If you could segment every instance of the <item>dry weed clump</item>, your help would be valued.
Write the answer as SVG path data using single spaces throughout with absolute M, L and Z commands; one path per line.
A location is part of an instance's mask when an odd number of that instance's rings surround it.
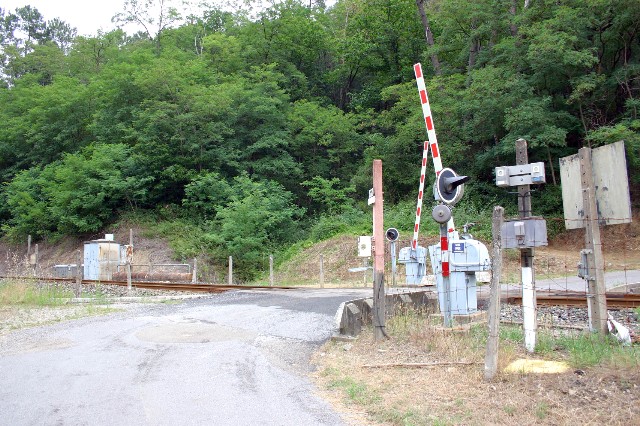
M 614 369 L 598 366 L 557 374 L 537 375 L 499 373 L 494 382 L 483 381 L 485 333 L 483 326 L 472 328 L 467 334 L 446 333 L 430 324 L 426 316 L 407 312 L 389 321 L 387 329 L 391 339 L 379 342 L 374 341 L 372 330 L 368 328 L 355 342 L 328 342 L 313 359 L 318 368 L 314 377 L 325 396 L 355 424 L 418 425 L 609 424 L 633 424 L 640 414 L 640 370 L 631 366 Z M 500 342 L 499 372 L 516 358 L 527 356 L 519 345 L 507 339 Z

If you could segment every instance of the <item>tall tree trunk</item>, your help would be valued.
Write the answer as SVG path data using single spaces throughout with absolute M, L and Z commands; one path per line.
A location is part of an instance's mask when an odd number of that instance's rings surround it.
M 550 167 L 552 178 L 552 182 L 554 186 L 557 185 L 556 175 L 555 170 L 554 163 L 553 163 L 551 154 L 549 146 L 547 144 L 546 149 L 547 147 L 548 160 Z
M 477 55 L 479 51 L 479 46 L 480 44 L 475 34 L 477 27 L 475 19 L 471 26 L 471 34 L 469 50 L 468 67 L 468 71 L 470 71 L 474 68 L 476 61 Z
M 509 12 L 511 16 L 510 28 L 510 32 L 511 36 L 515 37 L 516 36 L 518 32 L 518 28 L 516 24 L 515 25 L 515 20 L 517 12 L 517 0 L 512 0 L 511 6 L 509 10 Z M 525 9 L 528 5 L 528 3 L 526 0 L 525 3 Z
M 432 30 L 431 32 L 429 21 L 425 11 L 425 3 L 429 0 L 416 0 L 416 3 L 423 27 L 425 32 L 425 36 L 427 44 L 432 49 L 434 45 L 434 40 Z M 441 68 L 440 63 L 438 57 L 436 53 L 433 53 L 430 55 L 432 66 L 436 75 L 441 75 Z

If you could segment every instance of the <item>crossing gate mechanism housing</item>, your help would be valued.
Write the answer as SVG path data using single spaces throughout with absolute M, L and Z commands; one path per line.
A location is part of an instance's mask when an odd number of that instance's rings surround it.
M 427 249 L 418 245 L 418 237 L 422 207 L 428 153 L 431 151 L 436 180 L 433 189 L 434 199 L 440 202 L 432 212 L 433 219 L 440 224 L 441 234 L 440 243 L 428 248 L 433 272 L 436 277 L 441 312 L 450 318 L 452 314 L 466 315 L 477 312 L 476 280 L 475 271 L 486 271 L 490 269 L 490 259 L 487 248 L 480 242 L 475 240 L 469 235 L 460 236 L 456 230 L 450 208 L 460 200 L 464 191 L 464 183 L 470 179 L 466 176 L 459 176 L 451 168 L 443 168 L 429 101 L 420 63 L 413 65 L 428 138 L 424 143 L 413 239 L 410 247 L 405 247 L 400 250 L 398 262 L 406 265 L 406 283 L 410 285 L 426 284 L 426 275 Z

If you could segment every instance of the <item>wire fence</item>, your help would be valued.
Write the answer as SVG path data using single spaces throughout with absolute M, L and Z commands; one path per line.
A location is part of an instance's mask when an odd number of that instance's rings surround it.
M 266 253 L 252 266 L 258 273 L 252 284 L 283 286 L 310 286 L 330 288 L 372 287 L 373 279 L 372 258 L 357 257 L 357 237 L 342 237 L 317 244 L 301 252 L 293 258 L 283 262 L 271 253 Z M 563 232 L 548 245 L 533 248 L 532 268 L 536 294 L 540 300 L 547 296 L 574 296 L 587 300 L 590 295 L 587 281 L 577 276 L 582 250 L 586 244 L 583 228 Z M 604 275 L 606 292 L 616 295 L 640 295 L 640 226 L 636 223 L 600 227 L 602 235 L 600 246 L 603 256 L 601 271 Z M 437 280 L 428 251 L 418 262 L 418 267 L 409 272 L 405 265 L 397 261 L 396 274 L 392 274 L 392 259 L 388 243 L 385 247 L 385 286 L 406 287 L 408 282 L 418 283 L 437 292 Z M 229 267 L 229 262 L 216 262 L 204 255 L 196 259 L 179 264 L 179 271 L 191 275 L 196 268 L 196 281 L 217 284 L 228 284 L 230 275 L 232 284 L 244 284 L 243 279 Z M 23 275 L 56 276 L 55 265 L 28 258 L 22 253 L 6 251 L 0 254 L 4 259 L 0 264 L 0 276 Z M 502 300 L 518 300 L 522 295 L 521 250 L 516 248 L 504 249 L 501 276 Z M 546 301 L 543 309 L 539 303 L 535 312 L 540 326 L 574 325 L 577 321 L 587 322 L 584 308 L 564 305 L 550 306 L 552 302 Z M 491 271 L 458 271 L 452 252 L 451 272 L 465 275 L 464 280 L 472 273 L 476 280 L 471 287 L 464 285 L 452 288 L 452 298 L 469 297 L 469 292 L 477 292 L 479 308 L 483 308 L 482 300 L 488 293 Z M 505 305 L 502 310 L 502 321 L 522 322 L 522 308 L 516 304 Z M 171 271 L 150 262 L 134 266 L 133 271 Z M 638 317 L 632 310 L 611 309 L 618 318 L 628 322 Z M 437 246 L 440 242 L 438 237 L 422 237 L 418 244 L 423 247 Z M 546 218 L 549 227 L 563 227 L 564 218 Z M 533 234 L 530 238 L 532 245 L 543 244 L 547 237 Z M 398 251 L 411 245 L 411 240 L 407 238 L 397 241 Z M 511 241 L 503 241 L 503 247 L 518 246 L 518 237 L 513 236 Z M 459 263 L 468 264 L 471 260 L 464 258 Z M 68 274 L 76 275 L 69 264 Z M 69 258 L 79 258 L 79 252 Z M 483 241 L 490 248 L 491 241 Z

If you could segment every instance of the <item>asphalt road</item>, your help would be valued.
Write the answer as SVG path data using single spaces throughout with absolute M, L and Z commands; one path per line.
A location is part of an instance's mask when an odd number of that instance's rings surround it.
M 0 425 L 329 425 L 342 425 L 342 419 L 328 404 L 317 396 L 307 376 L 310 371 L 309 357 L 333 332 L 335 313 L 341 302 L 370 294 L 370 290 L 312 290 L 231 292 L 202 299 L 190 300 L 177 305 L 155 304 L 139 305 L 117 313 L 12 332 L 0 339 Z

